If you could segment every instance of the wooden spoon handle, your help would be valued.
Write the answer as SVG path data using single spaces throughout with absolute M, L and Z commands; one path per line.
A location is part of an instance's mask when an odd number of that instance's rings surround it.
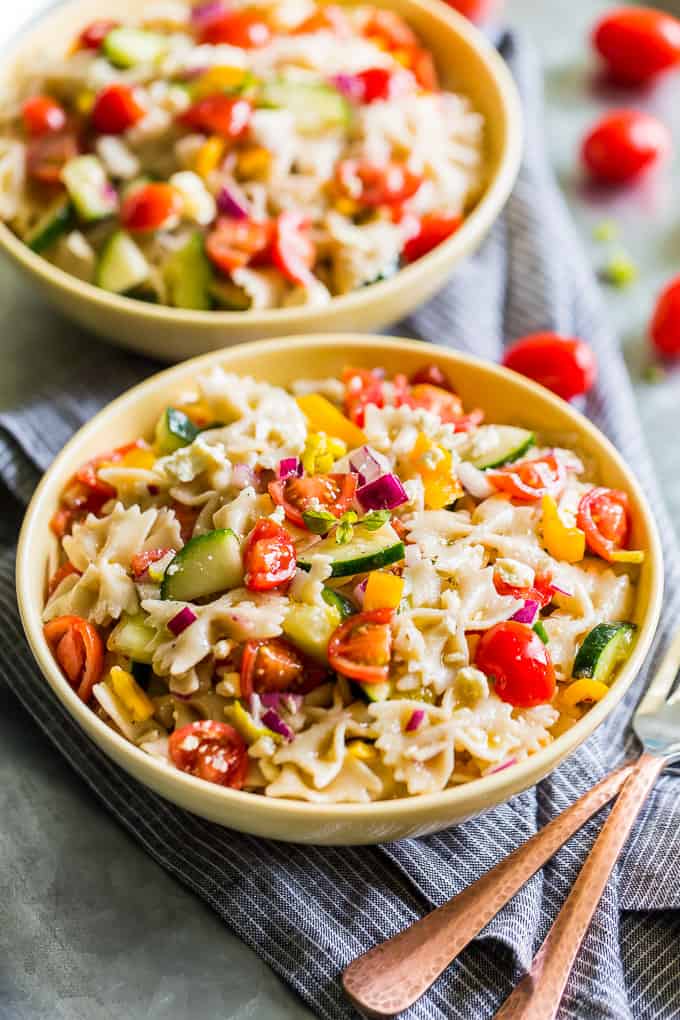
M 391 1017 L 412 1005 L 461 951 L 536 872 L 587 820 L 613 798 L 633 773 L 633 766 L 629 764 L 610 774 L 504 860 L 452 899 L 392 938 L 377 946 L 352 962 L 343 973 L 343 985 L 347 996 L 369 1017 L 380 1018 Z
M 622 791 L 592 849 L 572 889 L 534 960 L 530 971 L 515 988 L 496 1015 L 496 1020 L 554 1020 L 575 958 L 620 852 L 647 797 L 665 763 L 660 757 L 644 752 Z

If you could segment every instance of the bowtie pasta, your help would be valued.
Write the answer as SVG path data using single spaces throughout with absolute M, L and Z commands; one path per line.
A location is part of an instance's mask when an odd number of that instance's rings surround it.
M 555 446 L 519 425 L 486 423 L 482 409 L 465 410 L 441 369 L 428 364 L 410 377 L 348 366 L 340 379 L 298 380 L 288 390 L 214 368 L 161 413 L 153 436 L 139 438 L 83 464 L 66 486 L 50 526 L 59 539 L 59 560 L 50 579 L 44 611 L 45 636 L 68 682 L 101 719 L 156 759 L 207 781 L 268 796 L 318 802 L 360 802 L 437 792 L 510 766 L 543 748 L 601 698 L 632 646 L 636 567 L 645 553 L 629 548 L 630 514 L 627 493 L 598 486 L 589 465 L 567 446 Z

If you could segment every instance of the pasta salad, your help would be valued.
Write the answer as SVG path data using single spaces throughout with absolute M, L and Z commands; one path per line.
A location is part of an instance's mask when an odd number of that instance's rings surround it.
M 482 409 L 464 409 L 447 376 L 433 364 L 408 377 L 348 366 L 340 378 L 296 381 L 289 390 L 214 367 L 161 413 L 153 436 L 142 437 L 84 463 L 65 488 L 50 527 L 60 541 L 44 608 L 44 635 L 69 684 L 102 720 L 154 758 L 206 781 L 273 797 L 318 802 L 362 802 L 436 792 L 510 766 L 545 747 L 603 696 L 634 641 L 635 572 L 645 553 L 629 548 L 630 514 L 627 493 L 599 486 L 589 466 L 568 445 L 556 446 L 519 425 L 485 423 Z
M 320 5 L 311 0 L 211 0 L 195 5 L 175 0 L 146 5 L 134 22 L 99 21 L 86 25 L 65 56 L 47 56 L 25 68 L 15 104 L 8 104 L 0 125 L 0 217 L 33 249 L 70 274 L 112 292 L 184 309 L 241 311 L 322 304 L 389 276 L 422 256 L 455 232 L 483 189 L 483 122 L 466 97 L 440 88 L 432 55 L 397 13 L 369 6 Z

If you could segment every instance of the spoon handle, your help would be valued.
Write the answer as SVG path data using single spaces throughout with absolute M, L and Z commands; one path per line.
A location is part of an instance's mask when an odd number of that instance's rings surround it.
M 610 774 L 504 860 L 452 899 L 395 936 L 375 947 L 349 964 L 343 974 L 343 988 L 355 1005 L 370 1018 L 392 1017 L 409 1007 L 422 995 L 449 964 L 513 896 L 578 829 L 616 795 L 633 771 L 633 765 L 627 764 Z
M 496 1020 L 552 1020 L 556 1017 L 562 995 L 576 956 L 620 852 L 647 797 L 665 763 L 661 757 L 644 752 L 622 791 L 603 827 L 572 889 L 535 958 L 530 971 L 515 988 L 496 1015 Z

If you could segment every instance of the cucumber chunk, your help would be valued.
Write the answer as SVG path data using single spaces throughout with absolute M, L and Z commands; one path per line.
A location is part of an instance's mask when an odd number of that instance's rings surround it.
M 131 237 L 123 231 L 117 231 L 108 240 L 102 248 L 96 269 L 95 278 L 96 284 L 106 290 L 116 293 L 124 293 L 142 284 L 148 279 L 150 271 L 149 264 L 141 251 Z
M 479 426 L 473 435 L 471 456 L 467 457 L 475 467 L 482 470 L 499 467 L 517 460 L 525 454 L 535 443 L 535 435 L 528 430 L 513 426 L 495 425 Z
M 51 247 L 58 239 L 69 231 L 74 224 L 73 207 L 69 198 L 65 197 L 58 197 L 50 206 L 34 226 L 24 237 L 24 241 L 35 253 L 41 253 Z
M 109 180 L 103 165 L 97 157 L 92 155 L 84 155 L 73 158 L 66 163 L 62 171 L 62 179 L 75 209 L 80 219 L 86 222 L 93 222 L 113 215 L 118 207 L 118 195 Z
M 212 275 L 210 265 L 204 250 L 203 236 L 197 231 L 189 239 L 184 246 L 171 254 L 166 261 L 163 273 L 168 292 L 169 303 L 174 307 L 201 310 L 209 310 L 211 306 L 209 287 Z
M 300 603 L 292 603 L 282 624 L 283 632 L 290 641 L 303 652 L 320 663 L 327 664 L 327 647 L 331 636 L 342 620 L 337 608 L 330 605 L 319 606 Z
M 338 592 L 325 586 L 322 592 L 322 597 L 328 606 L 334 607 L 338 611 L 341 621 L 357 613 L 357 609 L 350 599 Z
M 160 641 L 159 633 L 147 623 L 147 617 L 141 612 L 134 615 L 123 614 L 107 640 L 107 648 L 138 663 L 145 664 L 151 664 L 154 652 Z
M 355 526 L 351 541 L 345 544 L 337 544 L 333 534 L 310 548 L 298 558 L 298 566 L 308 571 L 311 567 L 311 558 L 317 554 L 327 555 L 331 560 L 332 576 L 348 576 L 373 570 L 396 562 L 404 558 L 404 545 L 389 523 L 376 531 L 371 531 L 360 524 Z
M 182 447 L 191 444 L 199 434 L 200 430 L 185 413 L 168 406 L 158 420 L 155 431 L 155 442 L 161 454 L 166 455 L 170 454 Z
M 239 541 L 235 533 L 229 529 L 220 529 L 193 538 L 177 554 L 167 567 L 161 586 L 161 599 L 190 602 L 238 587 L 243 581 L 243 567 Z
M 393 693 L 393 684 L 389 681 L 376 684 L 365 684 L 356 682 L 351 685 L 353 689 L 361 699 L 369 703 L 379 702 L 389 700 Z
M 629 656 L 637 627 L 633 624 L 628 622 L 600 623 L 587 634 L 578 651 L 573 665 L 572 676 L 576 678 L 591 678 L 604 683 L 609 683 L 618 664 L 626 660 Z
M 265 83 L 260 93 L 260 103 L 265 106 L 286 109 L 293 114 L 298 130 L 304 133 L 318 133 L 328 128 L 345 127 L 349 124 L 351 116 L 351 105 L 334 87 L 324 83 L 311 83 L 281 79 Z
M 220 309 L 231 311 L 245 311 L 250 309 L 252 302 L 251 298 L 244 289 L 231 281 L 227 280 L 213 280 L 209 284 L 208 290 L 209 294 Z
M 102 53 L 115 66 L 122 69 L 131 68 L 139 64 L 151 63 L 160 57 L 167 49 L 167 43 L 165 38 L 157 33 L 129 27 L 113 28 L 105 37 L 102 46 Z

